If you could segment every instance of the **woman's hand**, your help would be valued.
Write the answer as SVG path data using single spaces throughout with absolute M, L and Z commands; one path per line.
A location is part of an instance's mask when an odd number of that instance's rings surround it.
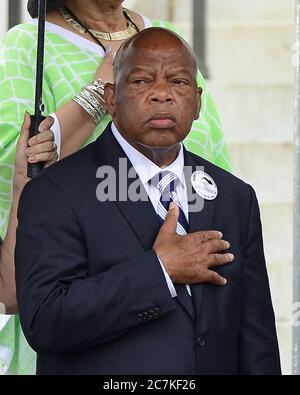
M 31 122 L 30 116 L 26 111 L 16 150 L 15 169 L 13 180 L 14 188 L 21 190 L 28 181 L 27 172 L 27 163 L 36 163 L 41 161 L 46 162 L 46 167 L 57 161 L 58 157 L 56 146 L 54 142 L 54 134 L 50 129 L 54 122 L 53 118 L 48 116 L 40 125 L 39 129 L 40 133 L 29 140 L 29 130 Z
M 105 82 L 113 83 L 113 64 L 115 56 L 115 55 L 111 48 L 108 48 L 106 52 L 102 62 L 101 63 L 98 67 L 95 74 L 95 79 L 100 79 Z
M 30 115 L 26 112 L 16 150 L 15 169 L 13 179 L 13 193 L 7 232 L 0 250 L 0 311 L 10 314 L 14 314 L 18 311 L 17 307 L 15 281 L 14 251 L 16 239 L 17 217 L 17 209 L 21 192 L 23 188 L 29 179 L 27 176 L 27 164 L 42 161 L 46 162 L 46 167 L 58 159 L 58 155 L 54 141 L 54 137 L 53 133 L 50 129 L 54 121 L 52 117 L 47 117 L 40 125 L 39 129 L 40 133 L 29 140 L 29 130 L 31 122 Z

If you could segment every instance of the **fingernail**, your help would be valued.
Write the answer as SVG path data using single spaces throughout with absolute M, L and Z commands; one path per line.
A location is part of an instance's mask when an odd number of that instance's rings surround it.
M 171 202 L 169 208 L 169 210 L 174 210 L 176 207 L 176 203 L 175 202 Z
M 221 232 L 218 232 L 219 238 L 222 239 L 223 235 Z
M 110 45 L 106 47 L 105 46 L 106 53 L 113 51 L 112 50 L 112 46 Z
M 234 255 L 230 253 L 228 255 L 229 259 L 234 260 Z
M 227 283 L 227 281 L 224 277 L 223 279 L 223 285 L 226 285 Z

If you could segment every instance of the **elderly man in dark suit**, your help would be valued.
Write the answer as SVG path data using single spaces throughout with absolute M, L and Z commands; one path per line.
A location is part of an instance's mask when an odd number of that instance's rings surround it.
M 124 44 L 118 53 L 115 62 L 115 84 L 107 84 L 105 88 L 106 105 L 114 121 L 95 142 L 48 169 L 38 178 L 28 184 L 21 198 L 16 253 L 16 270 L 17 292 L 22 327 L 29 342 L 38 354 L 37 373 L 45 374 L 280 374 L 280 364 L 273 312 L 264 257 L 259 211 L 255 194 L 251 186 L 204 160 L 186 151 L 182 144 L 199 112 L 201 104 L 201 91 L 196 84 L 196 61 L 190 47 L 175 34 L 160 28 L 143 30 Z

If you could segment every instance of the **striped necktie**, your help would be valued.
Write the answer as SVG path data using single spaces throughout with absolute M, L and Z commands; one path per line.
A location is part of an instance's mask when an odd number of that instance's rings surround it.
M 177 194 L 175 191 L 175 182 L 179 180 L 174 173 L 167 171 L 158 173 L 158 182 L 156 186 L 160 193 L 160 200 L 158 204 L 157 213 L 160 219 L 161 224 L 163 223 L 168 212 L 170 203 L 173 201 L 178 205 L 179 209 L 179 215 L 176 232 L 180 235 L 186 235 L 188 231 L 188 223 Z M 155 177 L 154 180 L 155 183 Z
M 175 190 L 175 184 L 178 180 L 177 175 L 171 172 L 167 171 L 161 171 L 157 176 L 153 177 L 152 181 L 152 185 L 156 186 L 160 193 L 160 198 L 157 209 L 157 214 L 160 220 L 160 222 L 162 225 L 168 212 L 170 203 L 173 201 L 178 205 L 179 209 L 179 216 L 177 226 L 176 233 L 180 235 L 186 235 L 188 232 L 188 223 L 177 194 Z M 185 286 L 177 284 L 175 288 L 179 297 L 182 292 L 188 293 L 191 297 L 190 285 Z M 186 286 L 186 290 L 184 289 Z

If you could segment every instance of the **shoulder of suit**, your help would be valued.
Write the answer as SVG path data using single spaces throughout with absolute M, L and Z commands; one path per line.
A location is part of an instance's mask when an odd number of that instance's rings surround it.
M 38 178 L 45 179 L 61 180 L 63 179 L 67 181 L 68 178 L 73 175 L 81 177 L 93 167 L 93 163 L 91 160 L 94 150 L 95 142 L 93 142 L 76 152 L 58 161 L 45 169 L 42 173 Z

